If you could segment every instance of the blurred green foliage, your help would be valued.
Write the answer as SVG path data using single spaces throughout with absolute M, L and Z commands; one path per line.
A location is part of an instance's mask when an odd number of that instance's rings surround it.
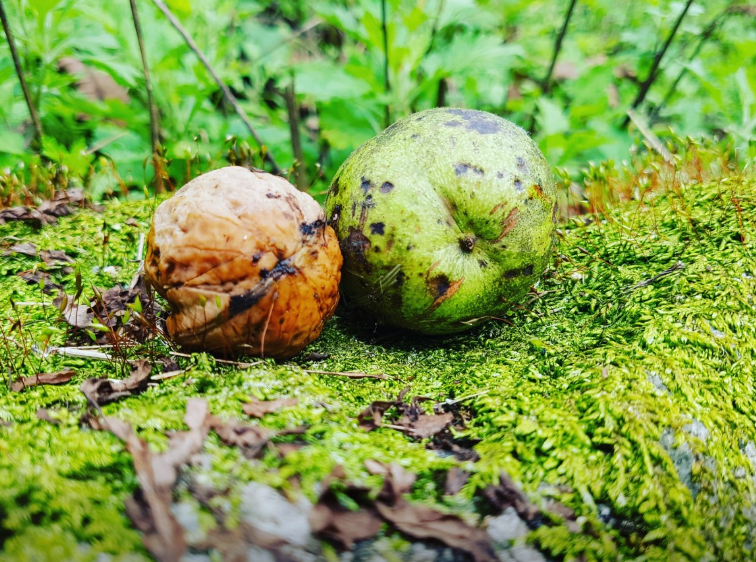
M 294 80 L 304 163 L 312 194 L 321 193 L 340 164 L 352 150 L 402 115 L 437 105 L 462 106 L 494 112 L 530 129 L 551 164 L 577 179 L 589 162 L 626 160 L 641 137 L 634 127 L 622 125 L 626 113 L 686 3 L 666 0 L 577 0 L 546 95 L 543 86 L 569 0 L 469 0 L 367 0 L 169 0 L 169 6 L 230 88 L 278 163 L 289 170 L 295 165 L 284 93 Z M 96 200 L 110 194 L 142 196 L 152 177 L 148 108 L 139 50 L 127 0 L 3 0 L 45 133 L 39 157 L 31 144 L 33 130 L 6 42 L 0 42 L 0 188 L 0 196 L 7 204 L 18 199 L 23 185 L 36 185 L 33 176 L 58 177 L 50 168 L 64 166 L 74 180 L 87 186 Z M 660 137 L 671 134 L 731 138 L 742 161 L 756 155 L 752 141 L 756 124 L 756 8 L 726 0 L 700 0 L 691 5 L 664 59 L 641 110 Z M 198 173 L 231 162 L 263 166 L 258 148 L 201 63 L 151 1 L 138 0 L 170 183 L 177 186 Z M 127 99 L 93 99 L 81 90 L 82 72 L 63 73 L 61 60 L 71 57 L 110 77 L 129 94 Z M 382 6 L 386 10 L 388 89 L 386 85 Z

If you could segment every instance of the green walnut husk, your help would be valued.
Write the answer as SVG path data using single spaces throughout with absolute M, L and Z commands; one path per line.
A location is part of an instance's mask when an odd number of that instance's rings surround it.
M 379 322 L 429 334 L 447 334 L 463 331 L 503 313 L 519 300 L 541 276 L 549 260 L 557 211 L 556 187 L 552 171 L 535 143 L 523 129 L 504 119 L 486 112 L 464 109 L 439 108 L 416 113 L 397 122 L 356 150 L 343 164 L 332 181 L 326 203 L 326 214 L 339 239 L 344 259 L 342 290 L 347 306 L 363 308 Z

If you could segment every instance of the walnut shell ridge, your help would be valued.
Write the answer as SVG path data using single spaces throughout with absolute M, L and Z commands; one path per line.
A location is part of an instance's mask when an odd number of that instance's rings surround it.
M 332 316 L 338 303 L 342 258 L 334 230 L 326 224 L 323 210 L 311 196 L 299 191 L 284 179 L 264 172 L 238 167 L 226 167 L 196 177 L 156 209 L 149 234 L 145 270 L 145 278 L 172 307 L 166 325 L 170 338 L 185 349 L 206 351 L 225 356 L 248 354 L 283 358 L 293 356 L 319 336 L 326 320 Z

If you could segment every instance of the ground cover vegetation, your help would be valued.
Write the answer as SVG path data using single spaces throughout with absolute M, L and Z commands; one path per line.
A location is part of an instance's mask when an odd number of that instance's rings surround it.
M 588 162 L 624 161 L 633 142 L 644 139 L 627 115 L 628 108 L 637 110 L 636 118 L 666 140 L 669 134 L 728 136 L 744 158 L 750 154 L 756 99 L 754 7 L 740 1 L 682 2 L 643 0 L 620 6 L 608 0 L 515 2 L 456 0 L 391 2 L 172 0 L 166 6 L 234 97 L 274 162 L 299 186 L 321 194 L 347 154 L 391 122 L 411 112 L 440 105 L 472 107 L 500 114 L 531 131 L 550 163 L 571 179 L 579 179 Z M 2 91 L 0 157 L 3 174 L 2 197 L 8 205 L 54 188 L 62 166 L 66 180 L 86 185 L 96 200 L 108 194 L 141 197 L 145 186 L 156 188 L 150 146 L 160 143 L 161 175 L 167 187 L 179 186 L 198 173 L 231 162 L 264 165 L 261 150 L 215 80 L 155 2 L 138 3 L 144 51 L 156 110 L 152 125 L 140 50 L 128 2 L 5 0 L 5 9 L 40 125 L 41 137 L 30 119 L 6 42 L 0 42 L 0 87 Z
M 13 35 L 29 94 L 25 101 L 8 44 L 0 44 L 0 200 L 0 559 L 13 561 L 260 560 L 366 562 L 370 560 L 753 560 L 756 525 L 755 326 L 754 322 L 756 206 L 753 173 L 755 8 L 744 2 L 581 1 L 255 2 L 222 0 L 104 3 L 85 0 L 3 0 L 3 25 Z M 287 362 L 255 357 L 228 362 L 203 353 L 183 354 L 164 337 L 165 305 L 146 288 L 139 268 L 152 213 L 170 191 L 203 171 L 231 163 L 277 170 L 321 200 L 338 167 L 353 149 L 402 115 L 440 105 L 485 109 L 507 117 L 530 131 L 560 178 L 561 216 L 546 275 L 510 313 L 460 336 L 422 337 L 370 324 L 343 306 L 314 343 Z M 132 24 L 135 5 L 141 25 L 141 46 Z

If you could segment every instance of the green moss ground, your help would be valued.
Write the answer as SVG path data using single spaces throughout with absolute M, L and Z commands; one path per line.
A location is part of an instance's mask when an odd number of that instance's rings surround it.
M 312 499 L 319 482 L 339 463 L 352 479 L 377 485 L 381 478 L 368 475 L 361 464 L 367 459 L 394 460 L 421 475 L 414 491 L 416 501 L 434 502 L 474 520 L 481 505 L 475 494 L 506 469 L 536 503 L 553 496 L 585 517 L 592 532 L 572 535 L 564 525 L 538 528 L 527 539 L 557 559 L 612 560 L 747 560 L 756 558 L 751 537 L 756 529 L 755 325 L 756 263 L 754 256 L 755 185 L 733 178 L 705 185 L 696 184 L 620 205 L 597 222 L 575 219 L 561 227 L 552 267 L 538 288 L 547 293 L 527 307 L 513 311 L 508 323 L 490 324 L 469 333 L 442 339 L 422 339 L 335 319 L 307 351 L 328 352 L 330 358 L 313 364 L 298 358 L 280 365 L 272 361 L 245 370 L 219 366 L 207 355 L 181 361 L 191 372 L 104 408 L 105 413 L 128 419 L 155 448 L 166 445 L 165 430 L 182 429 L 186 399 L 204 395 L 216 415 L 241 417 L 244 398 L 299 397 L 300 405 L 265 417 L 263 424 L 279 428 L 307 424 L 306 447 L 281 459 L 272 452 L 252 463 L 211 435 L 205 445 L 209 466 L 190 469 L 218 485 L 231 484 L 229 504 L 232 514 L 242 483 L 255 479 L 293 493 L 295 479 Z M 32 353 L 22 362 L 24 346 L 63 343 L 66 329 L 54 307 L 11 307 L 10 301 L 51 301 L 37 286 L 26 285 L 15 273 L 42 265 L 34 258 L 18 255 L 1 260 L 0 318 L 9 346 L 0 352 L 4 374 L 11 368 L 24 375 L 73 367 L 80 374 L 68 385 L 39 387 L 17 394 L 0 385 L 0 560 L 92 560 L 107 552 L 116 560 L 149 560 L 123 509 L 123 499 L 137 487 L 130 457 L 115 436 L 81 427 L 78 419 L 86 403 L 77 386 L 88 375 L 121 376 L 115 364 L 53 356 L 41 361 Z M 0 226 L 0 237 L 34 242 L 41 249 L 64 249 L 78 260 L 89 295 L 92 284 L 106 288 L 131 279 L 139 232 L 146 232 L 153 202 L 113 204 L 102 215 L 84 211 L 38 231 L 19 223 Z M 469 402 L 470 423 L 459 437 L 476 440 L 480 461 L 464 464 L 473 476 L 457 497 L 443 497 L 443 472 L 458 461 L 441 457 L 392 429 L 362 432 L 353 417 L 373 400 L 392 397 L 409 384 L 412 393 L 441 398 L 489 392 Z M 390 373 L 403 380 L 348 379 L 303 373 L 302 368 Z M 35 418 L 38 407 L 57 410 L 58 426 Z M 638 288 L 633 287 L 680 262 L 686 267 Z M 92 267 L 118 265 L 117 277 L 92 272 Z M 75 276 L 53 275 L 72 293 Z M 134 216 L 138 226 L 125 225 Z

